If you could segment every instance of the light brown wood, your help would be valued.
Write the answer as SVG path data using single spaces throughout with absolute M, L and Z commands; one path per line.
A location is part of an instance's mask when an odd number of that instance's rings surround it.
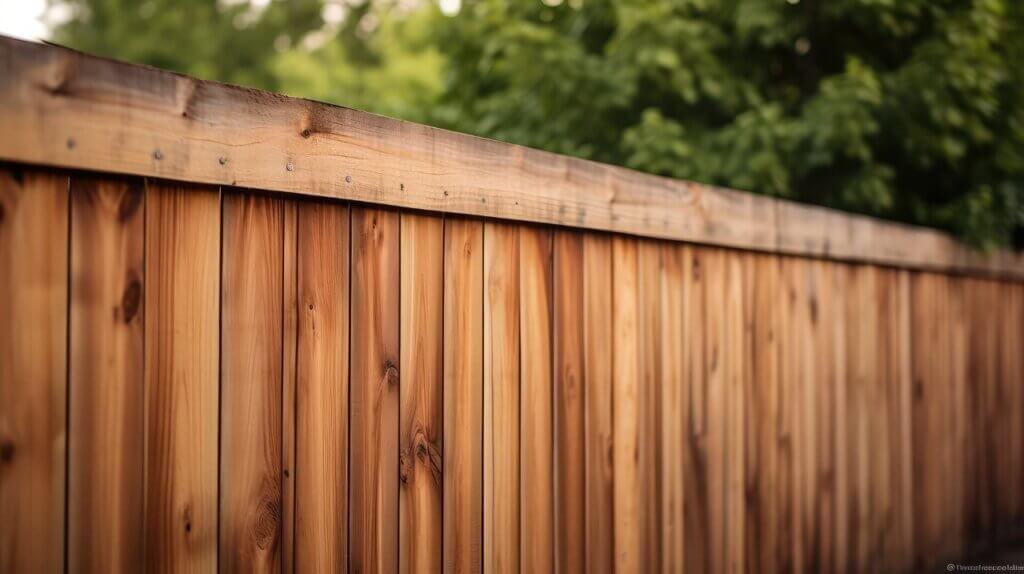
M 145 276 L 148 287 L 144 301 L 145 331 L 145 454 L 145 550 L 146 570 L 156 572 L 216 572 L 218 556 L 218 445 L 219 419 L 221 202 L 219 189 L 150 182 L 146 188 L 145 231 Z
M 612 239 L 613 275 L 613 385 L 612 416 L 613 424 L 614 526 L 615 572 L 639 572 L 642 566 L 640 531 L 642 512 L 638 495 L 639 489 L 639 378 L 640 370 L 638 313 L 639 281 L 637 240 L 616 236 Z
M 398 557 L 394 549 L 398 547 L 399 447 L 399 316 L 400 312 L 399 215 L 393 211 L 353 207 L 351 217 L 351 360 L 349 532 L 349 568 L 354 571 L 393 574 L 398 570 Z
M 483 571 L 490 573 L 514 573 L 520 571 L 520 325 L 519 231 L 516 225 L 487 222 L 484 226 L 484 359 L 484 423 L 484 496 Z
M 637 400 L 637 482 L 635 495 L 638 506 L 639 563 L 643 572 L 657 572 L 661 570 L 661 552 L 660 519 L 661 509 L 659 475 L 662 440 L 660 410 L 661 385 L 669 384 L 662 369 L 666 351 L 662 346 L 662 327 L 665 320 L 662 304 L 661 285 L 663 278 L 662 249 L 657 241 L 643 240 L 638 242 L 637 267 L 638 271 L 637 312 L 638 319 L 637 338 L 639 365 Z
M 684 515 L 685 511 L 684 446 L 689 424 L 687 405 L 684 303 L 685 291 L 691 287 L 684 275 L 684 251 L 682 246 L 666 243 L 660 246 L 663 271 L 658 285 L 661 311 L 660 338 L 661 358 L 661 379 L 655 386 L 661 429 L 658 466 L 659 476 L 659 522 L 656 532 L 660 536 L 661 558 L 661 573 L 682 573 L 685 568 L 685 556 Z
M 64 572 L 64 550 L 66 462 L 68 247 L 69 222 L 68 177 L 60 175 L 8 167 L 0 168 L 0 477 L 0 512 L 4 525 L 0 527 L 0 571 L 52 573 Z
M 442 218 L 406 213 L 401 215 L 401 326 L 400 501 L 400 523 L 399 570 L 404 573 L 438 573 L 442 567 L 443 424 L 444 268 L 444 222 Z
M 585 389 L 587 378 L 584 360 L 584 310 L 582 237 L 575 232 L 560 230 L 554 233 L 553 246 L 553 305 L 554 313 L 553 334 L 554 356 L 553 383 L 554 387 L 555 525 L 555 571 L 561 573 L 586 572 L 585 529 L 586 522 L 585 505 Z
M 283 206 L 281 200 L 261 195 L 229 193 L 223 195 L 221 330 L 221 413 L 219 570 L 223 572 L 278 572 L 281 568 L 281 517 L 282 445 L 281 428 L 282 398 Z
M 346 572 L 348 568 L 349 446 L 349 258 L 350 225 L 348 205 L 302 202 L 297 205 L 296 223 L 297 323 L 295 398 L 295 446 L 294 569 L 298 572 Z
M 613 445 L 613 362 L 613 309 L 612 238 L 607 235 L 585 234 L 582 240 L 583 260 L 583 304 L 584 370 L 586 377 L 584 391 L 585 413 L 585 497 L 587 571 L 596 574 L 613 573 L 615 564 L 614 526 Z
M 724 249 L 705 250 L 702 259 L 702 272 L 705 279 L 704 348 L 704 374 L 701 418 L 703 433 L 701 445 L 703 449 L 701 467 L 704 471 L 703 481 L 706 487 L 706 563 L 708 572 L 726 572 L 728 565 L 728 528 L 730 523 L 727 502 L 728 493 L 727 468 L 729 463 L 726 452 L 728 423 L 727 413 L 728 387 L 730 370 L 728 349 L 731 343 L 729 339 L 727 306 L 739 303 L 730 298 L 728 261 Z
M 483 391 L 483 225 L 480 221 L 450 218 L 445 220 L 444 255 L 444 346 L 443 551 L 444 573 L 474 573 L 482 570 L 483 526 Z
M 550 230 L 529 226 L 519 226 L 520 266 L 520 306 L 519 317 L 521 341 L 520 350 L 521 380 L 520 442 L 521 512 L 520 551 L 522 571 L 544 574 L 554 571 L 554 530 L 553 438 L 552 336 L 553 318 L 552 300 L 552 235 Z
M 683 486 L 685 499 L 683 523 L 685 572 L 707 573 L 710 536 L 708 532 L 709 515 L 707 474 L 706 470 L 707 452 L 705 407 L 705 392 L 706 362 L 704 326 L 706 273 L 704 267 L 704 249 L 691 246 L 683 246 L 683 271 L 688 287 L 684 292 L 683 306 L 685 337 L 683 351 L 686 381 L 686 411 L 687 429 L 680 446 L 684 456 Z
M 290 200 L 284 203 L 283 236 L 282 240 L 283 306 L 282 310 L 283 332 L 282 351 L 283 355 L 282 410 L 282 574 L 293 574 L 296 565 L 295 550 L 296 503 L 295 499 L 296 431 L 296 418 L 297 400 L 296 396 L 298 324 L 298 247 L 298 201 Z
M 9 136 L 0 141 L 0 160 L 150 176 L 356 200 L 409 208 L 553 224 L 757 250 L 929 268 L 1024 276 L 1024 254 L 1003 252 L 983 256 L 939 232 L 694 183 L 673 180 L 377 116 L 349 109 L 214 83 L 84 55 L 63 48 L 0 38 L 0 118 Z
M 744 311 L 745 299 L 744 263 L 746 254 L 736 251 L 726 251 L 724 265 L 725 280 L 723 324 L 720 334 L 724 343 L 718 350 L 721 355 L 725 426 L 725 466 L 724 470 L 725 550 L 724 564 L 726 572 L 737 574 L 744 572 L 747 558 L 746 523 L 746 478 L 745 465 L 746 445 L 745 441 L 747 418 L 744 410 L 746 357 L 751 331 L 746 328 Z
M 143 560 L 144 405 L 143 400 L 143 309 L 144 275 L 143 260 L 145 195 L 141 181 L 82 177 L 71 178 L 70 305 L 68 487 L 68 567 L 71 572 L 133 572 Z

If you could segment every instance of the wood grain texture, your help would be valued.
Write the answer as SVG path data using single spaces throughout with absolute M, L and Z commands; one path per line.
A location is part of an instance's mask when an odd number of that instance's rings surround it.
M 0 532 L 0 571 L 54 573 L 64 571 L 64 549 L 66 462 L 67 332 L 69 203 L 67 176 L 7 167 L 0 169 L 0 516 L 4 516 Z
M 353 207 L 351 217 L 351 354 L 349 536 L 350 570 L 371 573 L 395 573 L 398 568 L 397 549 L 399 537 L 398 515 L 399 479 L 399 350 L 400 306 L 399 217 L 397 212 Z
M 404 573 L 438 573 L 442 567 L 443 424 L 444 270 L 444 222 L 443 218 L 404 213 L 401 217 L 401 377 L 400 450 L 400 571 Z
M 484 359 L 484 406 L 483 410 L 484 440 L 484 486 L 483 572 L 491 573 L 512 573 L 520 571 L 520 325 L 519 231 L 516 225 L 487 222 L 484 226 Z
M 296 565 L 295 550 L 296 502 L 295 498 L 296 436 L 296 417 L 297 401 L 296 394 L 297 372 L 298 314 L 299 310 L 298 291 L 298 201 L 290 200 L 284 202 L 282 249 L 283 298 L 282 319 L 283 324 L 282 359 L 282 513 L 282 574 L 293 574 Z
M 684 252 L 682 246 L 668 243 L 660 245 L 662 272 L 658 283 L 661 314 L 660 330 L 661 366 L 661 380 L 654 385 L 658 415 L 661 425 L 658 445 L 659 449 L 657 466 L 659 490 L 658 494 L 659 522 L 656 532 L 660 538 L 661 558 L 660 571 L 667 573 L 682 573 L 685 568 L 685 553 L 684 519 L 685 507 L 684 450 L 682 446 L 688 431 L 688 412 L 686 378 L 687 369 L 685 351 L 686 329 L 684 315 L 685 291 L 690 288 L 685 275 Z
M 638 298 L 639 294 L 638 247 L 635 239 L 616 236 L 612 239 L 613 279 L 613 425 L 614 527 L 615 571 L 638 572 L 642 566 L 640 530 L 642 512 L 638 495 L 639 489 L 639 381 L 640 375 Z
M 482 567 L 483 531 L 483 340 L 483 225 L 480 221 L 450 218 L 445 220 L 444 255 L 444 362 L 443 553 L 444 571 L 450 573 L 480 572 Z
M 638 242 L 637 266 L 638 270 L 637 328 L 639 365 L 637 399 L 637 478 L 636 493 L 638 508 L 640 552 L 639 561 L 643 572 L 657 572 L 661 570 L 661 516 L 660 483 L 662 428 L 660 405 L 661 386 L 669 383 L 662 369 L 666 350 L 662 345 L 662 327 L 665 322 L 661 285 L 663 277 L 662 248 L 657 241 L 643 240 Z
M 275 572 L 281 570 L 282 395 L 283 205 L 281 200 L 261 195 L 229 193 L 223 196 L 221 332 L 221 416 L 219 569 L 223 572 Z
M 523 570 L 540 574 L 552 572 L 554 568 L 554 512 L 553 434 L 552 339 L 553 314 L 552 303 L 552 235 L 550 230 L 522 225 L 519 229 L 520 253 L 520 320 L 521 409 L 520 413 L 521 513 L 521 566 Z
M 348 205 L 304 202 L 297 205 L 296 269 L 298 302 L 295 395 L 295 446 L 294 567 L 297 572 L 344 572 L 348 570 L 349 416 L 349 258 L 350 225 Z
M 582 237 L 575 232 L 558 230 L 553 235 L 553 307 L 554 311 L 553 336 L 554 435 L 555 529 L 555 572 L 566 573 L 586 571 L 585 527 L 586 523 L 585 504 L 585 399 L 587 375 L 585 370 L 584 331 L 583 252 Z
M 704 475 L 702 479 L 706 487 L 706 563 L 708 572 L 726 572 L 728 565 L 728 528 L 730 523 L 726 501 L 729 492 L 727 478 L 727 414 L 728 386 L 730 369 L 729 338 L 727 306 L 737 304 L 730 296 L 727 253 L 719 249 L 710 249 L 703 252 L 702 267 L 705 279 L 704 346 L 704 375 L 700 416 L 703 430 L 701 467 Z
M 145 196 L 141 181 L 80 177 L 71 179 L 70 313 L 69 388 L 68 566 L 70 571 L 131 572 L 143 561 L 143 470 L 144 444 L 143 363 L 144 224 Z
M 596 574 L 613 573 L 615 564 L 613 456 L 613 313 L 612 238 L 606 235 L 584 234 L 582 242 L 584 370 L 586 377 L 584 390 L 585 474 L 585 546 L 587 554 L 587 571 Z
M 705 339 L 705 293 L 706 273 L 704 267 L 705 249 L 692 246 L 683 246 L 683 270 L 688 286 L 684 293 L 683 308 L 685 336 L 683 354 L 686 371 L 686 414 L 687 426 L 680 446 L 684 456 L 683 484 L 685 501 L 683 523 L 685 572 L 708 573 L 708 557 L 710 537 L 708 533 L 709 515 L 707 472 L 707 431 L 705 391 L 706 366 Z
M 718 350 L 721 354 L 725 425 L 725 492 L 724 496 L 725 518 L 725 552 L 724 565 L 728 573 L 744 573 L 747 558 L 746 523 L 746 474 L 745 469 L 747 420 L 744 408 L 747 349 L 751 332 L 745 325 L 745 288 L 744 265 L 746 255 L 737 251 L 725 251 L 725 261 L 725 302 L 721 335 L 724 343 Z
M 161 71 L 88 56 L 63 48 L 2 38 L 0 42 L 0 120 L 12 136 L 0 140 L 0 159 L 356 200 L 400 207 L 553 224 L 780 253 L 797 254 L 935 269 L 978 271 L 1024 277 L 1024 254 L 1005 252 L 983 255 L 940 232 L 688 182 L 679 181 L 376 116 L 355 110 L 199 80 Z
M 145 328 L 145 523 L 146 570 L 156 572 L 213 572 L 217 570 L 219 401 L 221 202 L 219 189 L 149 182 L 146 189 L 145 232 L 145 275 L 148 287 L 144 302 Z

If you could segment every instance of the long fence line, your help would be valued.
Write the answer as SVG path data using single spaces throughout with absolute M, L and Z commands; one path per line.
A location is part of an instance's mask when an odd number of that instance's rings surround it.
M 1016 530 L 1024 517 L 1024 259 L 1016 253 L 977 254 L 940 233 L 648 176 L 299 100 L 219 85 L 0 37 L 0 413 L 0 572 L 65 572 L 907 572 L 932 569 Z

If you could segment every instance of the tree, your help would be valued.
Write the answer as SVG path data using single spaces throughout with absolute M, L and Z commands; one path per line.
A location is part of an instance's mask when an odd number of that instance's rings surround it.
M 548 0 L 467 0 L 459 15 L 444 24 L 442 49 L 449 59 L 446 86 L 433 121 L 459 130 L 658 173 L 945 228 L 984 246 L 1009 244 L 1024 225 L 1024 72 L 1017 64 L 1024 56 L 1024 6 L 1009 0 Z

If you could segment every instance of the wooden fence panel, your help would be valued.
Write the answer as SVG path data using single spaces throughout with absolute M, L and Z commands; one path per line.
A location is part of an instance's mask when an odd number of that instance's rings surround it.
M 12 524 L 0 526 L 0 567 L 6 570 L 146 571 L 599 572 L 905 572 L 932 567 L 1012 531 L 1024 516 L 1024 348 L 1024 288 L 1012 282 L 575 231 L 270 196 L 261 193 L 105 176 L 64 176 L 5 167 L 0 172 L 0 478 L 0 505 Z
M 443 538 L 444 571 L 448 573 L 480 573 L 482 564 L 483 498 L 483 229 L 481 222 L 463 219 L 446 219 L 445 224 L 444 251 L 444 334 L 445 340 L 444 359 Z
M 390 573 L 397 572 L 398 517 L 399 371 L 399 320 L 400 310 L 399 215 L 393 211 L 353 207 L 351 218 L 352 233 L 351 326 L 351 408 L 349 518 L 349 550 L 350 568 L 359 571 Z
M 483 450 L 484 462 L 483 479 L 484 483 L 483 572 L 518 572 L 520 568 L 520 410 L 519 229 L 512 225 L 488 222 L 484 225 L 483 330 L 484 361 Z
M 348 205 L 304 202 L 296 206 L 297 337 L 294 404 L 295 436 L 294 480 L 296 493 L 294 512 L 294 567 L 297 572 L 345 572 L 348 564 L 349 452 L 349 264 L 350 226 Z
M 218 555 L 218 443 L 219 421 L 221 199 L 217 188 L 150 183 L 146 191 L 145 234 L 146 294 L 144 298 L 145 344 L 146 457 L 145 462 L 145 557 L 147 571 L 216 572 Z
M 400 500 L 400 571 L 404 573 L 436 573 L 442 569 L 443 442 L 444 252 L 444 219 L 407 213 L 401 215 L 401 325 Z
M 268 196 L 230 193 L 223 196 L 223 219 L 221 349 L 220 568 L 224 572 L 275 572 L 281 570 L 281 561 L 282 401 L 283 201 Z
M 68 562 L 71 571 L 133 572 L 143 560 L 143 479 L 144 449 L 143 358 L 144 222 L 145 196 L 142 181 L 75 176 L 71 183 L 71 206 L 69 359 Z
M 613 425 L 613 317 L 612 240 L 610 236 L 588 234 L 583 237 L 582 247 L 584 356 L 585 447 L 586 467 L 585 474 L 586 556 L 588 572 L 596 574 L 612 573 L 615 563 L 614 526 Z
M 7 527 L 0 527 L 0 571 L 54 573 L 64 571 L 64 540 L 65 524 L 68 268 L 69 201 L 67 176 L 7 167 L 0 169 L 0 477 L 0 515 Z

